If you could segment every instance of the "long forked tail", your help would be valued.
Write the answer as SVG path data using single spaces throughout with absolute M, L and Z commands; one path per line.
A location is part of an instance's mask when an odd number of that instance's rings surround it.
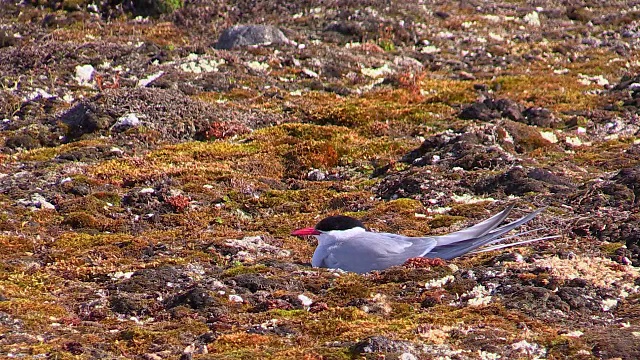
M 439 244 L 424 257 L 433 258 L 451 259 L 474 251 L 482 246 L 499 243 L 503 241 L 530 232 L 525 232 L 501 239 L 501 236 L 522 225 L 531 220 L 547 208 L 543 208 L 539 209 L 519 219 L 498 228 L 498 226 L 507 216 L 514 206 L 511 206 L 500 213 L 472 227 L 445 236 L 435 237 Z M 520 245 L 536 241 L 559 237 L 557 236 L 552 236 L 528 240 L 511 244 L 500 244 L 476 251 L 477 252 L 489 251 L 507 247 Z M 542 230 L 543 228 L 535 230 Z

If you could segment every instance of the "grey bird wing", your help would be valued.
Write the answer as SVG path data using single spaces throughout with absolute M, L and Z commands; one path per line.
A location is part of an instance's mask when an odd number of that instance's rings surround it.
M 477 238 L 492 230 L 502 223 L 507 217 L 514 207 L 514 205 L 510 205 L 509 207 L 497 214 L 475 225 L 465 229 L 445 235 L 436 237 L 438 242 L 438 246 L 442 246 L 470 239 Z
M 500 227 L 497 227 L 504 219 L 512 207 L 509 208 L 489 219 L 473 227 L 454 233 L 443 236 L 434 237 L 438 244 L 424 257 L 433 258 L 451 259 L 465 254 L 475 250 L 482 246 L 489 244 L 493 244 L 505 240 L 500 238 L 501 236 L 531 220 L 547 208 L 543 208 L 539 209 L 519 219 Z M 479 226 L 477 231 L 467 231 L 473 229 L 480 225 L 483 225 L 482 230 Z M 544 238 L 527 241 L 530 242 L 544 239 Z
M 348 271 L 359 273 L 365 273 L 374 270 L 382 270 L 396 265 L 400 265 L 410 258 L 422 257 L 434 248 L 437 243 L 433 237 L 411 238 L 396 234 L 363 232 L 363 233 L 343 241 L 338 241 L 325 249 L 326 253 L 321 266 L 331 268 L 339 268 Z

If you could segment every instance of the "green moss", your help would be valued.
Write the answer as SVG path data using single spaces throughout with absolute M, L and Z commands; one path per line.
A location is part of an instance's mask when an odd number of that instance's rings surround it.
M 112 192 L 97 192 L 92 194 L 92 196 L 101 201 L 104 201 L 105 203 L 109 203 L 116 206 L 120 205 L 121 200 L 122 198 L 119 194 Z
M 94 216 L 89 213 L 81 211 L 77 212 L 72 212 L 65 216 L 63 224 L 68 225 L 76 229 L 94 229 L 100 231 L 105 227 Z
M 71 11 L 80 10 L 82 5 L 85 5 L 85 0 L 63 0 L 63 5 L 62 5 L 64 10 Z
M 24 329 L 30 331 L 37 331 L 47 327 L 51 324 L 52 318 L 59 319 L 69 315 L 68 311 L 58 304 L 54 303 L 54 299 L 41 296 L 32 295 L 27 298 L 22 299 L 18 298 L 0 302 L 0 311 L 11 315 L 11 316 L 21 320 L 25 325 Z M 36 287 L 28 286 L 24 288 L 28 294 L 33 294 L 40 289 Z
M 454 224 L 459 221 L 464 220 L 464 218 L 459 216 L 443 215 L 437 215 L 433 217 L 435 218 L 429 220 L 429 226 L 432 228 L 448 227 L 453 225 Z
M 129 235 L 119 234 L 102 234 L 94 235 L 78 233 L 64 233 L 59 236 L 56 241 L 52 244 L 52 248 L 59 249 L 75 250 L 84 249 L 92 249 L 100 246 L 132 241 L 133 237 Z
M 384 208 L 384 211 L 397 212 L 414 211 L 423 207 L 420 201 L 412 199 L 406 198 L 400 198 L 398 199 L 389 201 L 380 206 Z
M 170 163 L 181 162 L 187 160 L 194 160 L 200 162 L 207 162 L 228 159 L 232 159 L 236 160 L 255 152 L 259 149 L 253 144 L 236 144 L 221 140 L 217 140 L 210 142 L 190 142 L 167 146 L 159 150 L 151 152 L 146 159 L 164 163 Z
M 58 155 L 60 150 L 57 148 L 39 148 L 37 149 L 31 150 L 19 155 L 19 158 L 23 161 L 45 161 L 50 160 L 54 158 Z
M 368 281 L 360 275 L 349 273 L 337 279 L 334 283 L 332 287 L 328 289 L 328 295 L 332 298 L 342 303 L 346 303 L 350 300 L 358 298 L 369 298 L 373 290 L 369 281 Z
M 163 14 L 167 14 L 179 9 L 184 6 L 183 0 L 133 0 L 137 15 L 148 16 L 157 16 Z
M 307 310 L 291 310 L 273 309 L 275 310 L 270 310 L 269 313 L 273 315 L 275 317 L 279 317 L 287 319 L 301 319 L 301 320 L 308 317 L 309 313 Z
M 624 244 L 622 243 L 604 243 L 600 245 L 600 250 L 607 256 L 611 256 L 615 254 L 617 250 L 621 248 Z
M 349 130 L 343 127 L 327 125 L 321 126 L 311 124 L 291 123 L 266 128 L 255 131 L 251 136 L 251 138 L 264 143 L 268 142 L 274 144 L 290 143 L 295 140 L 313 140 L 317 141 L 330 140 L 341 134 L 346 134 Z
M 102 196 L 99 192 L 98 194 L 94 194 L 85 196 L 81 198 L 75 198 L 64 202 L 59 205 L 58 210 L 62 213 L 81 212 L 85 212 L 89 215 L 94 216 L 92 215 L 101 213 L 106 205 L 106 201 L 100 199 L 95 195 Z M 112 197 L 117 197 L 117 201 L 119 202 L 119 196 L 116 195 Z M 110 198 L 113 196 L 106 196 Z
M 393 41 L 385 39 L 380 39 L 378 42 L 378 44 L 381 48 L 387 52 L 392 52 L 396 50 L 395 43 L 394 45 Z
M 283 208 L 298 209 L 303 206 L 307 208 L 317 208 L 324 209 L 327 205 L 327 201 L 333 197 L 336 191 L 325 189 L 305 189 L 296 191 L 290 190 L 268 190 L 260 198 L 255 201 L 257 206 L 266 208 L 279 209 Z
M 241 264 L 237 264 L 232 267 L 226 270 L 222 273 L 222 277 L 231 277 L 243 274 L 263 273 L 269 271 L 268 267 L 262 264 L 259 264 L 247 266 Z

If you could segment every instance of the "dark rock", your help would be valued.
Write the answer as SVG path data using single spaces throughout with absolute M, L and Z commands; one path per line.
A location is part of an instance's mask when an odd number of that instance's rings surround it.
M 584 7 L 571 7 L 567 9 L 566 14 L 569 19 L 582 22 L 588 22 L 592 20 L 594 16 L 593 11 L 588 8 Z
M 551 290 L 542 287 L 532 286 L 513 285 L 509 288 L 504 290 L 503 292 L 505 296 L 505 306 L 508 308 L 517 308 L 525 311 L 548 310 L 560 310 L 565 313 L 569 312 L 571 307 Z
M 623 359 L 640 359 L 640 348 L 635 340 L 636 336 L 633 332 L 638 328 L 630 327 L 632 328 L 612 328 L 609 326 L 603 326 L 587 332 L 582 336 L 583 340 L 592 347 L 592 355 L 599 359 L 612 359 L 616 358 Z
M 230 285 L 246 289 L 253 293 L 260 290 L 264 290 L 271 291 L 279 287 L 279 282 L 275 280 L 265 277 L 259 274 L 242 274 L 228 279 L 224 282 Z
M 125 6 L 137 16 L 158 16 L 164 14 L 168 14 L 183 7 L 184 3 L 182 0 L 132 0 L 127 2 Z
M 363 29 L 358 23 L 352 22 L 334 22 L 325 27 L 324 31 L 330 31 L 337 32 L 343 35 L 358 38 L 363 35 Z
M 266 299 L 261 301 L 249 311 L 256 313 L 263 312 L 275 309 L 286 310 L 291 310 L 295 307 L 289 302 L 283 299 Z
M 526 124 L 542 127 L 552 127 L 555 125 L 556 121 L 551 111 L 545 108 L 537 107 L 532 107 L 527 109 L 522 113 L 526 119 Z M 511 119 L 517 121 L 522 122 L 521 120 Z
M 415 166 L 421 166 L 439 164 L 445 167 L 459 167 L 466 170 L 485 169 L 491 169 L 496 167 L 513 163 L 514 157 L 501 148 L 493 134 L 494 128 L 472 129 L 464 129 L 458 134 L 447 133 L 435 135 L 425 140 L 421 146 L 404 156 L 401 161 L 409 163 Z
M 633 191 L 634 197 L 633 202 L 636 203 L 640 200 L 640 165 L 635 167 L 622 169 L 615 175 L 610 179 L 618 183 L 626 186 Z
M 180 273 L 176 267 L 168 266 L 158 268 L 138 270 L 129 278 L 110 286 L 111 289 L 115 289 L 122 291 L 138 293 L 165 292 L 167 289 L 167 283 L 183 284 L 191 281 L 187 276 Z
M 545 193 L 549 192 L 554 193 L 567 193 L 575 187 L 567 178 L 552 173 L 548 170 L 539 168 L 533 168 L 528 170 L 519 166 L 512 168 L 506 172 L 496 176 L 492 176 L 478 181 L 474 186 L 474 191 L 478 194 L 492 194 L 501 191 L 508 195 L 521 195 L 530 192 Z
M 481 102 L 477 102 L 463 108 L 458 117 L 467 120 L 473 120 L 490 121 L 502 118 L 506 118 L 517 122 L 544 127 L 551 127 L 555 125 L 556 121 L 551 111 L 547 109 L 539 107 L 533 107 L 525 109 L 524 106 L 510 99 L 497 99 L 487 98 Z
M 22 149 L 29 150 L 41 147 L 40 141 L 34 138 L 28 134 L 23 134 L 12 136 L 6 139 L 5 144 L 6 147 L 12 149 Z
M 76 139 L 85 134 L 90 134 L 100 130 L 107 129 L 115 120 L 109 117 L 98 114 L 96 106 L 88 102 L 81 102 L 74 106 L 63 114 L 60 119 L 67 127 L 67 135 L 72 139 Z
M 433 307 L 442 303 L 442 297 L 441 295 L 436 293 L 437 294 L 430 294 L 424 297 L 422 301 L 421 302 L 421 308 L 429 308 Z
M 279 336 L 289 337 L 298 336 L 299 332 L 286 326 L 283 326 L 276 323 L 270 325 L 268 322 L 262 324 L 253 326 L 248 329 L 246 333 L 253 334 L 257 334 L 264 335 L 271 334 Z
M 122 314 L 127 315 L 140 315 L 144 308 L 139 302 L 123 294 L 111 296 L 109 300 L 112 311 Z
M 431 196 L 437 197 L 436 193 L 442 189 L 439 187 L 430 192 L 426 185 L 435 183 L 435 179 L 432 172 L 415 170 L 412 169 L 401 173 L 388 176 L 384 179 L 376 189 L 377 194 L 384 199 L 393 199 L 406 197 L 423 196 L 428 199 Z
M 490 90 L 489 86 L 487 84 L 483 84 L 479 83 L 473 85 L 474 90 L 482 91 L 486 92 Z
M 199 342 L 203 344 L 208 344 L 213 342 L 218 338 L 218 334 L 217 334 L 214 332 L 208 332 L 203 334 L 198 337 L 198 342 Z
M 584 289 L 577 288 L 573 287 L 563 287 L 557 290 L 557 294 L 563 301 L 569 305 L 572 310 L 579 310 L 587 306 L 589 301 L 584 297 L 585 293 Z
M 523 111 L 524 107 L 520 104 L 514 101 L 507 99 L 499 99 L 493 102 L 493 106 L 499 111 L 502 117 L 508 118 L 514 121 L 523 122 Z
M 111 150 L 111 147 L 107 146 L 92 146 L 73 150 L 59 154 L 56 158 L 56 160 L 76 162 L 77 161 L 82 161 L 86 162 L 98 160 L 104 160 L 118 156 L 118 153 Z
M 459 115 L 459 119 L 469 120 L 473 120 L 475 119 L 483 121 L 489 121 L 497 117 L 495 112 L 483 102 L 478 102 L 468 106 L 463 109 Z
M 61 122 L 65 126 L 49 125 L 52 129 L 65 128 L 68 141 L 108 134 L 116 138 L 125 138 L 129 141 L 136 140 L 146 145 L 158 141 L 207 140 L 246 132 L 250 128 L 273 121 L 277 122 L 274 117 L 255 110 L 241 114 L 192 98 L 175 89 L 144 88 L 123 88 L 107 89 L 92 98 L 83 100 L 57 118 L 55 124 Z M 143 122 L 144 134 L 139 134 L 135 131 L 110 131 L 117 120 L 130 113 L 144 115 Z
M 83 353 L 84 353 L 83 345 L 81 343 L 73 341 L 74 342 L 68 342 L 64 344 L 62 348 L 66 351 L 69 352 L 74 355 L 79 355 Z
M 17 40 L 14 36 L 9 35 L 6 31 L 2 30 L 4 31 L 0 31 L 0 48 L 12 46 L 16 44 Z
M 191 308 L 195 310 L 199 310 L 207 308 L 217 304 L 216 300 L 210 295 L 208 291 L 199 287 L 196 287 L 183 293 L 174 296 L 167 299 L 165 303 L 166 308 L 172 308 L 178 306 L 186 306 Z
M 626 247 L 621 247 L 615 251 L 615 253 L 611 256 L 611 260 L 615 261 L 624 265 L 640 266 L 640 246 L 637 244 L 640 244 L 640 229 L 635 228 L 636 232 L 631 236 L 625 239 L 621 239 L 626 242 Z
M 291 42 L 277 27 L 266 25 L 236 25 L 223 31 L 214 47 L 218 49 L 230 49 L 254 45 L 287 44 Z
M 371 336 L 355 344 L 352 348 L 352 352 L 356 354 L 369 353 L 385 353 L 408 352 L 416 352 L 416 345 L 409 341 L 393 340 L 383 336 Z

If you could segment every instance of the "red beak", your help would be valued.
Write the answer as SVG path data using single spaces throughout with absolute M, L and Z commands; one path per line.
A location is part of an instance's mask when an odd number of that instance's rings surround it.
M 291 233 L 291 235 L 298 236 L 320 235 L 321 233 L 314 228 L 313 227 L 309 227 L 307 228 L 303 228 L 295 230 Z

